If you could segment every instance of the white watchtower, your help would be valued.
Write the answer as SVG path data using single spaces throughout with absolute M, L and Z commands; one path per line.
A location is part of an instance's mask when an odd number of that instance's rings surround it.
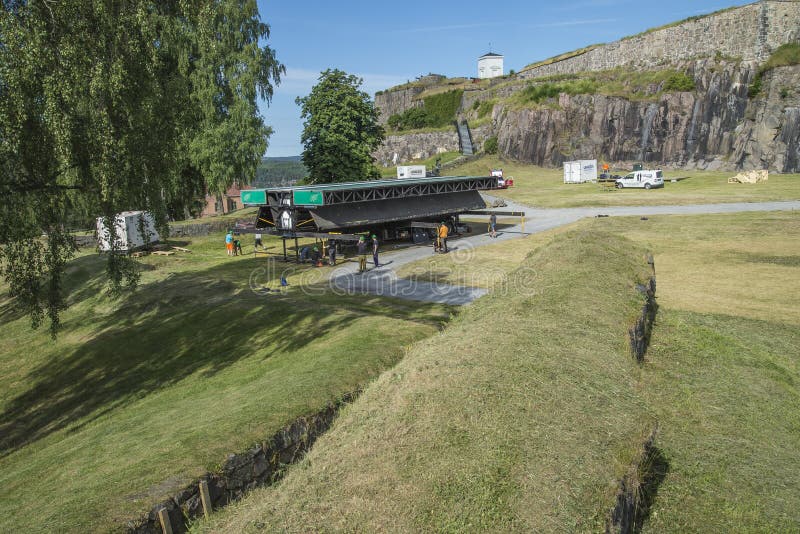
M 503 66 L 504 56 L 500 54 L 490 52 L 478 58 L 478 78 L 481 79 L 499 77 L 504 75 L 504 68 Z

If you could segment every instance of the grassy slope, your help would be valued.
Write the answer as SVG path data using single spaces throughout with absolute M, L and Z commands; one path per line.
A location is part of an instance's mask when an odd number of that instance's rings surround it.
M 308 273 L 302 270 L 288 276 L 294 288 L 285 294 L 260 296 L 248 290 L 248 280 L 262 260 L 226 257 L 221 234 L 182 243 L 194 252 L 167 257 L 150 256 L 143 259 L 142 287 L 135 294 L 116 301 L 102 292 L 102 259 L 93 254 L 80 256 L 70 265 L 71 307 L 64 315 L 64 329 L 56 342 L 44 332 L 31 332 L 26 318 L 19 316 L 0 293 L 0 444 L 0 531 L 12 532 L 24 523 L 30 531 L 98 531 L 131 518 L 170 494 L 198 474 L 224 461 L 226 453 L 240 451 L 300 415 L 314 412 L 333 399 L 365 383 L 401 358 L 407 345 L 436 332 L 449 314 L 448 308 L 377 298 L 346 298 L 323 294 L 305 295 L 296 287 Z M 275 285 L 275 273 L 255 271 L 256 286 Z
M 800 522 L 800 464 L 795 453 L 800 439 L 800 399 L 798 395 L 800 340 L 800 308 L 795 297 L 800 293 L 800 216 L 795 212 L 691 216 L 655 216 L 644 222 L 636 218 L 613 218 L 580 222 L 579 227 L 594 227 L 644 243 L 655 253 L 658 282 L 659 316 L 641 387 L 661 427 L 658 443 L 671 465 L 648 524 L 654 531 L 683 531 L 703 528 L 715 531 L 792 531 Z M 514 261 L 524 249 L 549 241 L 563 229 L 536 235 L 521 241 L 503 242 L 481 249 L 469 263 L 452 256 L 436 257 L 408 266 L 408 272 L 435 273 L 458 280 L 482 280 L 485 274 Z
M 546 169 L 524 164 L 500 160 L 496 157 L 484 157 L 448 171 L 451 175 L 486 175 L 491 168 L 503 168 L 506 175 L 514 178 L 515 186 L 495 194 L 532 206 L 557 208 L 567 207 L 633 205 L 659 205 L 762 201 L 800 199 L 800 175 L 771 174 L 767 183 L 759 184 L 727 184 L 727 179 L 737 173 L 675 170 L 665 170 L 666 181 L 672 178 L 690 177 L 676 183 L 667 182 L 664 188 L 647 191 L 643 190 L 617 190 L 596 184 L 564 184 L 562 169 Z M 615 174 L 626 174 L 625 170 L 617 170 Z
M 642 303 L 633 283 L 645 277 L 643 251 L 624 239 L 603 233 L 575 232 L 560 237 L 528 258 L 511 276 L 509 289 L 475 302 L 440 335 L 417 345 L 396 367 L 382 375 L 337 421 L 309 455 L 279 486 L 256 491 L 240 504 L 218 515 L 209 529 L 228 532 L 255 530 L 258 523 L 266 523 L 269 530 L 304 531 L 321 529 L 359 531 L 599 530 L 612 503 L 617 481 L 630 462 L 635 447 L 652 423 L 638 398 L 635 379 L 639 372 L 628 353 L 625 331 Z M 610 267 L 608 277 L 591 277 L 599 263 Z
M 800 520 L 800 461 L 797 456 L 797 445 L 800 441 L 800 307 L 796 304 L 800 289 L 800 217 L 796 212 L 780 213 L 651 218 L 647 223 L 612 219 L 602 223 L 605 228 L 652 244 L 656 254 L 661 309 L 643 381 L 649 404 L 661 422 L 659 445 L 670 462 L 670 471 L 658 493 L 648 530 L 667 531 L 705 530 L 719 532 L 787 532 L 797 530 Z

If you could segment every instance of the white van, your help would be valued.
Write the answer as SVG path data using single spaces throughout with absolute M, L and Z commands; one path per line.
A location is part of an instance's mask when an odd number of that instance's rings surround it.
M 649 189 L 653 188 L 664 187 L 664 182 L 662 170 L 642 170 L 633 172 L 615 181 L 617 188 L 640 188 Z

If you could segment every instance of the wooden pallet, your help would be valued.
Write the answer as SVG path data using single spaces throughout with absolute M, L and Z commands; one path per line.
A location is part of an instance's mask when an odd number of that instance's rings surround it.
M 171 251 L 170 251 L 157 250 L 152 252 L 153 255 L 168 256 L 170 256 L 175 254 L 175 252 Z
M 174 250 L 181 251 L 179 252 L 191 253 L 191 250 L 181 247 L 176 246 L 172 246 L 172 249 Z

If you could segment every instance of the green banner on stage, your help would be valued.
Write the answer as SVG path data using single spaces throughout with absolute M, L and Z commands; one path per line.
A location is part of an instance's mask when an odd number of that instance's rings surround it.
M 293 193 L 293 203 L 296 205 L 305 205 L 320 206 L 324 205 L 323 193 L 321 191 L 307 190 L 295 190 Z

